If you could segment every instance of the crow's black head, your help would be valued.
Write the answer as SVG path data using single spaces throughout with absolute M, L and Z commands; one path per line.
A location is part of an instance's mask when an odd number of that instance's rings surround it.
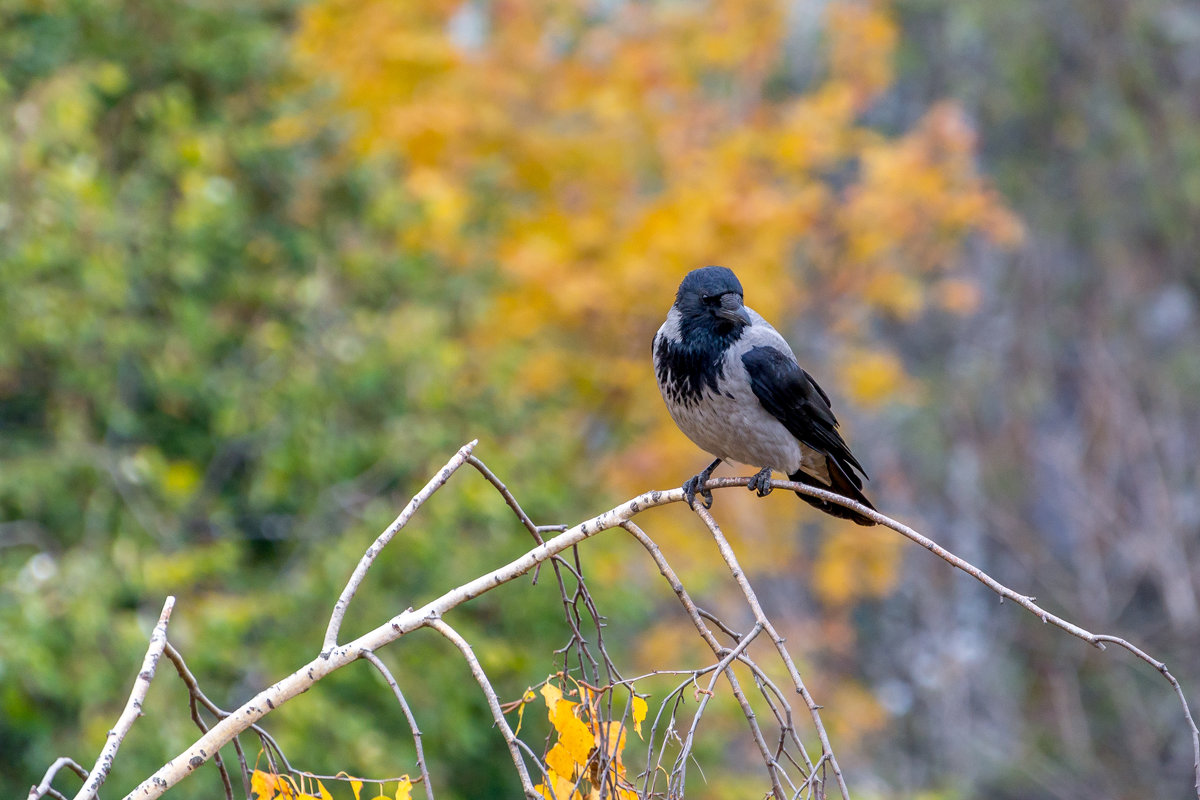
M 685 340 L 694 335 L 703 333 L 723 339 L 730 336 L 736 339 L 742 328 L 751 323 L 751 319 L 743 304 L 743 291 L 740 282 L 731 270 L 718 266 L 707 266 L 689 272 L 680 284 L 674 304 L 681 314 L 681 327 Z

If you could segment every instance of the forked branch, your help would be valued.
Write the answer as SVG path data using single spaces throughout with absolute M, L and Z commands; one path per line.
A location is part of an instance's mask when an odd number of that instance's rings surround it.
M 227 714 L 208 703 L 173 648 L 169 653 L 190 688 L 194 719 L 198 717 L 197 701 L 218 718 L 210 728 L 198 719 L 203 735 L 129 793 L 126 800 L 159 797 L 250 728 L 266 737 L 256 723 L 276 708 L 306 690 L 327 675 L 361 658 L 370 661 L 384 676 L 404 710 L 417 744 L 418 762 L 428 796 L 433 794 L 416 723 L 395 679 L 375 654 L 380 648 L 419 628 L 431 627 L 454 643 L 469 665 L 509 746 L 525 797 L 538 798 L 524 761 L 529 748 L 515 737 L 504 718 L 501 704 L 466 640 L 442 620 L 451 610 L 552 560 L 573 640 L 562 652 L 577 654 L 577 669 L 607 686 L 588 686 L 594 696 L 606 695 L 607 714 L 614 715 L 611 688 L 625 685 L 631 692 L 635 679 L 623 679 L 603 647 L 602 619 L 586 586 L 578 551 L 573 558 L 559 557 L 582 542 L 610 528 L 623 527 L 645 547 L 683 605 L 691 621 L 717 660 L 712 666 L 692 671 L 686 683 L 700 689 L 699 676 L 709 675 L 702 700 L 684 739 L 672 730 L 662 735 L 662 748 L 669 738 L 680 748 L 667 786 L 670 797 L 681 796 L 696 725 L 721 675 L 746 717 L 776 798 L 824 797 L 827 772 L 844 800 L 851 796 L 818 709 L 781 637 L 766 614 L 721 529 L 705 508 L 694 509 L 711 533 L 755 620 L 752 629 L 740 634 L 695 604 L 653 541 L 631 520 L 643 510 L 684 500 L 683 489 L 647 492 L 570 528 L 535 525 L 505 485 L 473 455 L 474 441 L 461 448 L 366 550 L 333 607 L 320 650 L 311 661 Z M 414 517 L 416 513 L 464 464 L 470 464 L 494 486 L 538 544 L 525 554 L 414 609 L 407 609 L 349 643 L 338 644 L 338 634 L 349 605 L 379 553 Z M 774 487 L 796 491 L 851 508 L 910 539 L 1043 620 L 1099 648 L 1115 643 L 1155 668 L 1174 688 L 1192 735 L 1197 796 L 1200 800 L 1200 737 L 1182 688 L 1164 665 L 1122 638 L 1088 631 L 1039 607 L 1032 598 L 1014 591 L 910 527 L 838 495 L 799 483 L 772 481 Z M 157 659 L 166 644 L 166 625 L 172 602 L 168 600 L 132 697 L 80 793 L 79 800 L 91 800 L 107 772 L 117 747 L 137 713 Z M 749 655 L 752 640 L 764 633 L 770 638 L 796 692 L 804 701 L 822 751 L 818 758 L 809 758 L 794 725 L 790 702 Z M 746 693 L 734 673 L 735 664 L 748 669 L 778 728 L 773 748 Z M 75 762 L 59 759 L 29 797 L 61 796 L 50 784 L 58 770 Z M 714 490 L 747 486 L 748 478 L 711 479 L 705 486 Z M 650 752 L 642 794 L 652 794 L 656 768 Z M 708 624 L 731 641 L 723 645 Z M 232 793 L 227 775 L 221 767 L 227 795 Z M 675 706 L 667 713 L 673 727 Z M 793 769 L 800 773 L 795 781 L 787 772 Z M 623 730 L 629 707 L 620 716 Z

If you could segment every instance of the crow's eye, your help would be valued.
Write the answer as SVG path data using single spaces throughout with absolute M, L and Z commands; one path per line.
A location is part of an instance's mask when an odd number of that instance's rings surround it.
M 702 295 L 701 300 L 705 305 L 714 307 L 720 305 L 721 299 L 721 295 Z

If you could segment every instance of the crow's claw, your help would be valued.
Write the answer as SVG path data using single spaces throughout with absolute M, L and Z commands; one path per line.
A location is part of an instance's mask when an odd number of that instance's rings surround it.
M 746 488 L 756 492 L 759 497 L 764 497 L 771 493 L 773 489 L 771 482 L 772 469 L 768 467 L 764 467 L 760 471 L 750 478 Z
M 687 480 L 682 487 L 685 494 L 685 498 L 690 508 L 695 508 L 695 500 L 698 494 L 701 498 L 706 509 L 711 508 L 713 500 L 712 494 L 710 490 L 701 488 L 708 480 L 701 475 L 697 475 Z
M 703 502 L 704 508 L 708 509 L 712 508 L 713 498 L 711 491 L 702 487 L 706 484 L 715 468 L 721 463 L 721 459 L 716 459 L 704 470 L 686 481 L 682 486 L 689 508 L 695 509 L 695 499 L 698 494 Z

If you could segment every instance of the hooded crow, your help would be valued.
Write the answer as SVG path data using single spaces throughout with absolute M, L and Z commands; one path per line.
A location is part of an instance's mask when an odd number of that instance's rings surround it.
M 748 485 L 761 497 L 771 492 L 771 472 L 778 469 L 792 480 L 825 489 L 874 509 L 861 490 L 866 474 L 838 432 L 828 396 L 799 364 L 787 342 L 763 317 L 743 304 L 743 289 L 736 275 L 726 267 L 708 266 L 689 272 L 680 284 L 672 307 L 653 341 L 653 357 L 658 384 L 672 419 L 692 441 L 717 459 L 682 486 L 690 506 L 698 493 L 709 508 L 713 497 L 703 486 L 721 461 L 734 461 L 761 468 Z M 828 514 L 872 526 L 874 521 L 848 508 L 797 492 L 802 499 Z

